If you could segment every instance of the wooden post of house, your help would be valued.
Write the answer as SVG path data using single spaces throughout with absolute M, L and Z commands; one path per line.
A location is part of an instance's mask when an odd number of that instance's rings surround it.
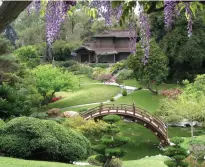
M 95 63 L 98 63 L 98 55 L 94 56 L 96 57 L 96 59 Z
M 114 53 L 114 64 L 116 62 L 116 58 Z
M 91 63 L 90 56 L 90 52 L 89 55 L 89 63 Z

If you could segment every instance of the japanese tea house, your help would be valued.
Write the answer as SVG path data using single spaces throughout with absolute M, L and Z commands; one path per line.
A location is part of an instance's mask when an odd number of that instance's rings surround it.
M 127 58 L 130 54 L 129 43 L 129 30 L 117 30 L 107 31 L 107 30 L 103 32 L 94 36 L 92 42 L 90 42 L 84 43 L 84 45 L 74 51 L 76 53 L 72 56 L 74 56 L 74 60 L 75 60 L 81 63 L 114 63 Z

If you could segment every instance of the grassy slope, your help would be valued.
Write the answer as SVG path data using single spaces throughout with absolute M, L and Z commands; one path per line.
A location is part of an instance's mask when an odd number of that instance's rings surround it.
M 162 156 L 158 156 L 156 157 L 151 157 L 145 158 L 135 161 L 124 161 L 123 164 L 124 164 L 123 167 L 166 167 L 168 166 L 164 164 L 164 161 L 167 160 L 167 157 Z
M 141 84 L 134 79 L 130 79 L 128 80 L 124 80 L 123 83 L 124 85 L 138 87 L 147 88 Z M 158 88 L 160 90 L 169 89 L 179 87 L 175 84 L 167 84 L 163 83 L 159 85 Z
M 3 167 L 80 167 L 77 165 L 75 165 L 63 163 L 52 162 L 42 161 L 35 161 L 27 160 L 12 158 L 4 157 L 0 157 L 0 166 Z M 90 166 L 85 166 L 88 167 L 92 167 Z
M 56 93 L 56 96 L 62 96 L 65 98 L 54 103 L 49 104 L 49 108 L 60 108 L 72 106 L 82 104 L 92 103 L 96 102 L 105 101 L 116 95 L 120 92 L 120 88 L 116 87 L 117 86 L 99 85 L 84 85 L 78 90 L 74 92 L 60 92 Z
M 81 167 L 77 165 L 72 165 L 70 164 L 53 162 L 41 161 L 34 161 L 26 160 L 11 158 L 4 157 L 0 157 L 0 166 L 5 167 Z M 152 165 L 152 167 L 166 167 L 166 165 L 164 165 L 164 161 L 166 160 L 166 157 L 152 157 L 148 158 L 144 158 L 140 160 L 130 161 L 124 161 L 123 164 L 124 167 L 136 167 L 134 166 L 141 167 L 150 167 L 148 166 Z M 88 167 L 95 167 L 93 166 L 85 166 Z
M 86 77 L 88 76 L 82 75 L 77 75 L 78 79 L 79 77 L 79 82 L 82 84 L 95 83 L 100 83 L 100 81 L 91 79 L 91 78 Z
M 133 93 L 127 96 L 121 98 L 113 102 L 113 103 L 118 104 L 132 104 L 134 102 L 138 108 L 139 107 L 145 109 L 150 112 L 153 112 L 158 108 L 160 99 L 164 98 L 163 97 L 158 95 L 156 95 L 150 92 L 150 91 L 145 90 L 142 90 L 134 92 Z

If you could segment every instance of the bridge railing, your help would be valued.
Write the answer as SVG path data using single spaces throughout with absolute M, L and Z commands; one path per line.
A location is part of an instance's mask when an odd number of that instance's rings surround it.
M 166 136 L 166 133 L 165 124 L 159 119 L 152 114 L 145 110 L 141 108 L 137 107 L 136 107 L 134 103 L 132 105 L 126 104 L 103 104 L 102 102 L 102 104 L 96 107 L 92 108 L 89 110 L 80 114 L 84 117 L 86 117 L 91 116 L 98 112 L 100 113 L 104 111 L 106 111 L 110 112 L 112 110 L 116 110 L 116 114 L 122 110 L 127 114 L 130 115 L 130 112 L 136 116 L 136 114 L 140 115 L 144 120 L 144 121 L 147 121 L 147 123 L 151 123 L 157 125 L 158 129 Z M 147 119 L 149 120 L 145 120 L 145 119 L 149 118 Z

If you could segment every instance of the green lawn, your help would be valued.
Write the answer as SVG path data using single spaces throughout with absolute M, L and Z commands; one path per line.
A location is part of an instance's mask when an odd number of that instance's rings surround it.
M 49 104 L 48 108 L 61 108 L 83 104 L 105 101 L 116 95 L 120 92 L 120 88 L 115 86 L 101 85 L 93 84 L 95 85 L 82 85 L 80 89 L 75 91 L 76 92 L 60 92 L 56 93 L 56 96 L 63 96 L 64 98 L 54 103 Z
M 164 160 L 165 161 L 169 158 L 162 156 L 158 156 L 154 157 L 151 157 L 140 159 L 141 160 L 125 161 L 123 163 L 123 167 L 166 167 L 168 166 L 164 164 Z
M 21 159 L 12 158 L 4 157 L 0 157 L 0 166 L 3 167 L 79 167 L 81 166 L 69 164 L 63 163 L 54 162 L 40 161 L 25 160 Z M 145 158 L 139 160 L 127 161 L 123 161 L 123 167 L 149 167 L 151 164 L 152 166 L 153 167 L 166 167 L 168 166 L 164 165 L 164 161 L 168 158 L 164 157 L 160 157 L 159 156 L 155 157 L 151 157 Z M 85 166 L 88 167 L 97 167 L 95 166 L 89 165 L 91 166 Z
M 154 112 L 159 106 L 160 99 L 164 98 L 162 97 L 164 96 L 157 95 L 152 93 L 152 92 L 145 90 L 141 90 L 134 92 L 131 94 L 130 94 L 127 96 L 122 97 L 112 103 L 117 104 L 132 104 L 133 102 L 137 105 L 136 106 L 144 109 L 150 112 Z
M 79 79 L 80 84 L 84 84 L 93 83 L 100 83 L 100 81 L 91 79 L 91 78 L 86 77 L 88 76 L 82 75 L 77 75 L 77 76 Z
M 0 157 L 0 167 L 79 167 L 81 166 L 69 164 L 63 163 L 52 162 L 42 161 L 35 161 L 27 160 L 12 158 L 4 157 Z M 85 166 L 88 167 L 92 167 L 90 166 Z
M 134 79 L 130 79 L 128 80 L 124 80 L 123 83 L 124 85 L 137 87 L 140 88 L 138 87 L 147 88 L 145 86 L 141 84 L 137 81 Z M 159 85 L 158 88 L 160 90 L 169 89 L 179 87 L 175 84 L 171 84 L 163 83 Z

